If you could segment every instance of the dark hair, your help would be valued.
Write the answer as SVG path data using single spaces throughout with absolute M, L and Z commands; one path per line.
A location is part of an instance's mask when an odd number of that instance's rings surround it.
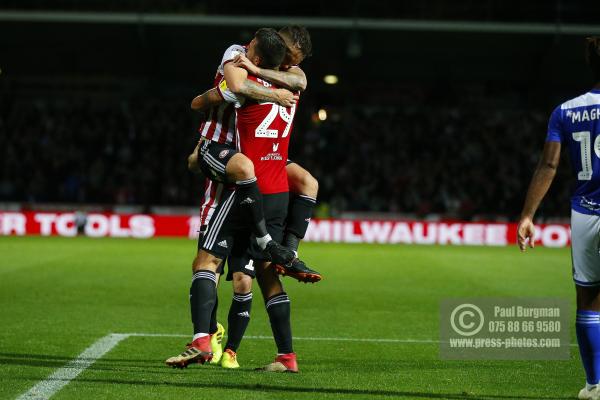
M 592 71 L 593 76 L 596 82 L 600 82 L 600 37 L 586 37 L 586 59 Z
M 312 56 L 312 44 L 309 32 L 305 27 L 296 25 L 290 25 L 292 26 L 287 26 L 280 29 L 279 32 L 281 35 L 287 37 L 293 44 L 296 47 L 300 50 L 305 58 Z
M 261 28 L 255 33 L 256 45 L 256 51 L 261 60 L 261 67 L 269 69 L 278 67 L 282 62 L 286 54 L 286 50 L 287 48 L 285 42 L 276 30 L 271 28 Z

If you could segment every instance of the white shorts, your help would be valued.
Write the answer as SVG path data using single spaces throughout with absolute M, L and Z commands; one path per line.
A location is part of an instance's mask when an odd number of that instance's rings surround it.
M 571 210 L 571 235 L 572 247 L 573 279 L 576 285 L 583 286 L 600 286 L 600 216 L 584 214 Z

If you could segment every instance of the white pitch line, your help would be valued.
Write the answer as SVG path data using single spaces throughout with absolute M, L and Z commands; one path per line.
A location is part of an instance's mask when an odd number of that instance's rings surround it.
M 189 337 L 192 335 L 180 334 L 156 333 L 112 333 L 102 337 L 85 350 L 78 356 L 63 367 L 59 369 L 17 398 L 17 400 L 47 400 L 74 379 L 97 360 L 102 357 L 122 341 L 130 337 Z M 309 341 L 335 341 L 358 342 L 395 343 L 440 343 L 436 340 L 400 339 L 368 338 L 321 337 L 294 337 L 294 340 Z M 272 336 L 256 335 L 258 336 L 245 336 L 244 339 L 263 340 L 273 340 Z
M 47 400 L 74 379 L 97 360 L 102 357 L 122 341 L 130 337 L 175 337 L 180 338 L 192 336 L 188 334 L 146 333 L 133 332 L 135 333 L 111 333 L 101 338 L 94 343 L 73 360 L 63 367 L 57 370 L 45 379 L 39 382 L 26 392 L 17 398 L 17 400 Z M 358 338 L 336 337 L 294 337 L 293 340 L 308 341 L 328 341 L 351 342 L 391 343 L 438 344 L 442 341 L 430 339 L 403 339 L 381 338 Z M 245 336 L 244 339 L 265 340 L 272 340 L 272 336 L 255 335 L 257 336 Z M 571 343 L 570 347 L 577 347 L 577 343 Z
M 102 357 L 112 349 L 120 342 L 128 337 L 128 334 L 110 334 L 99 339 L 66 365 L 59 369 L 43 380 L 39 382 L 26 392 L 17 398 L 17 400 L 44 400 L 48 399 L 74 379 L 97 360 Z

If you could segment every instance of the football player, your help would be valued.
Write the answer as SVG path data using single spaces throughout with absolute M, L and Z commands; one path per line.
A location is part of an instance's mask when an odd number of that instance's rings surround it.
M 254 232 L 261 247 L 267 247 L 271 238 L 265 231 L 261 196 L 258 190 L 253 165 L 248 158 L 235 150 L 235 121 L 232 117 L 230 122 L 221 129 L 213 129 L 205 125 L 201 128 L 202 136 L 212 140 L 201 141 L 189 160 L 194 169 L 200 170 L 214 181 L 235 183 L 241 202 L 254 223 Z M 225 53 L 222 63 L 217 74 L 218 83 L 228 82 L 226 89 L 238 95 L 257 100 L 278 102 L 286 107 L 279 94 L 282 89 L 274 89 L 278 93 L 275 99 L 268 99 L 268 93 L 259 92 L 246 77 L 249 71 L 255 76 L 271 81 L 288 89 L 301 91 L 306 88 L 306 76 L 297 65 L 311 54 L 312 46 L 309 33 L 305 28 L 297 26 L 289 26 L 281 29 L 279 33 L 286 43 L 287 49 L 286 57 L 279 71 L 257 66 L 246 57 L 247 46 L 231 45 Z M 318 182 L 304 169 L 297 164 L 288 160 L 287 171 L 292 192 L 289 214 L 284 239 L 285 248 L 293 250 L 294 256 L 290 263 L 278 263 L 277 271 L 305 282 L 318 282 L 321 278 L 319 273 L 307 267 L 298 257 L 299 242 L 305 235 L 316 201 Z M 196 97 L 192 102 L 192 108 L 198 110 L 211 107 L 210 118 L 232 115 L 229 104 L 222 101 L 222 92 L 215 90 Z M 201 214 L 210 214 L 218 202 L 215 198 L 219 190 L 206 190 L 205 206 Z M 268 250 L 279 252 L 282 250 L 273 244 Z M 222 107 L 226 111 L 216 112 L 211 111 Z M 253 88 L 252 93 L 248 93 L 248 86 Z
M 550 116 L 546 140 L 541 158 L 533 175 L 527 194 L 518 226 L 518 245 L 523 252 L 528 247 L 534 248 L 535 230 L 533 220 L 535 213 L 548 190 L 557 171 L 562 146 L 567 147 L 574 173 L 575 188 L 571 199 L 572 264 L 573 278 L 576 290 L 577 315 L 576 320 L 576 333 L 581 359 L 586 375 L 586 386 L 579 392 L 578 399 L 600 399 L 600 235 L 600 38 L 586 38 L 586 56 L 595 78 L 595 85 L 591 90 L 556 107 Z
M 234 190 L 227 190 L 215 211 L 202 238 L 201 249 L 193 264 L 194 275 L 190 292 L 190 302 L 194 327 L 194 338 L 188 349 L 179 355 L 166 360 L 167 365 L 175 367 L 185 367 L 191 363 L 209 361 L 213 356 L 209 335 L 211 314 L 214 309 L 216 298 L 216 274 L 223 262 L 230 254 L 237 259 L 243 259 L 246 255 L 251 242 L 255 259 L 269 260 L 272 256 L 256 241 L 249 241 L 250 235 L 242 206 L 236 199 L 239 195 L 237 186 Z M 276 104 L 247 101 L 243 105 L 239 104 L 237 111 L 237 129 L 240 139 L 238 146 L 251 160 L 256 168 L 260 190 L 266 197 L 265 208 L 268 212 L 265 226 L 276 241 L 282 240 L 289 197 L 286 167 L 288 146 L 294 107 L 285 108 Z M 278 288 L 270 288 L 278 294 L 265 299 L 278 348 L 286 354 L 279 357 L 276 365 L 286 365 L 285 370 L 297 371 L 294 354 L 291 349 L 291 330 L 289 326 L 289 301 L 280 284 Z M 257 36 L 248 47 L 248 58 L 263 66 L 278 66 L 285 54 L 285 44 L 276 31 L 265 29 L 257 32 Z M 253 262 L 245 263 L 230 263 L 230 271 L 236 268 L 254 271 Z M 279 279 L 272 269 L 266 280 Z M 227 87 L 224 82 L 221 88 L 225 94 Z M 268 135 L 261 135 L 261 130 L 270 131 Z M 266 81 L 262 85 L 271 86 Z

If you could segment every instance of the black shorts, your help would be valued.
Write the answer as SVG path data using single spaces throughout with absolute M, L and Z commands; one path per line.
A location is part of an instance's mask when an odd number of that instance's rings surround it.
M 199 233 L 197 245 L 198 252 L 199 251 L 201 250 L 201 244 L 205 233 L 207 228 L 207 225 L 202 225 L 198 233 Z M 216 273 L 221 274 L 225 273 L 224 272 L 224 266 L 225 262 L 223 260 L 217 269 Z
M 250 256 L 248 251 L 244 254 L 239 256 L 230 256 L 227 261 L 227 268 L 226 281 L 232 281 L 234 272 L 240 272 L 251 277 L 251 278 L 255 278 L 256 274 L 254 260 Z
M 204 140 L 200 147 L 198 161 L 199 166 L 205 176 L 214 181 L 223 183 L 227 183 L 226 170 L 226 166 L 229 161 L 238 151 L 232 146 L 227 144 L 223 144 L 209 140 Z
M 258 246 L 252 232 L 251 222 L 248 216 L 243 214 L 243 210 L 235 206 L 235 192 L 230 190 L 223 194 L 222 200 L 215 210 L 201 244 L 201 248 L 213 255 L 224 260 L 228 258 L 228 267 L 230 273 L 238 271 L 254 276 L 253 268 L 247 268 L 248 262 L 252 259 L 256 261 L 268 261 L 269 257 Z M 267 230 L 273 239 L 280 243 L 282 243 L 289 201 L 289 193 L 282 193 L 263 195 L 263 206 Z
M 266 225 L 268 232 L 275 241 L 282 243 L 285 229 L 285 221 L 287 217 L 287 211 L 289 203 L 289 193 L 277 193 L 279 194 L 265 195 L 263 206 L 265 214 Z M 226 280 L 232 280 L 232 276 L 234 272 L 241 272 L 254 278 L 256 274 L 254 262 L 258 262 L 269 261 L 269 256 L 263 251 L 260 248 L 255 240 L 251 240 L 247 249 L 243 254 L 236 253 L 231 255 L 228 260 L 228 270 Z

